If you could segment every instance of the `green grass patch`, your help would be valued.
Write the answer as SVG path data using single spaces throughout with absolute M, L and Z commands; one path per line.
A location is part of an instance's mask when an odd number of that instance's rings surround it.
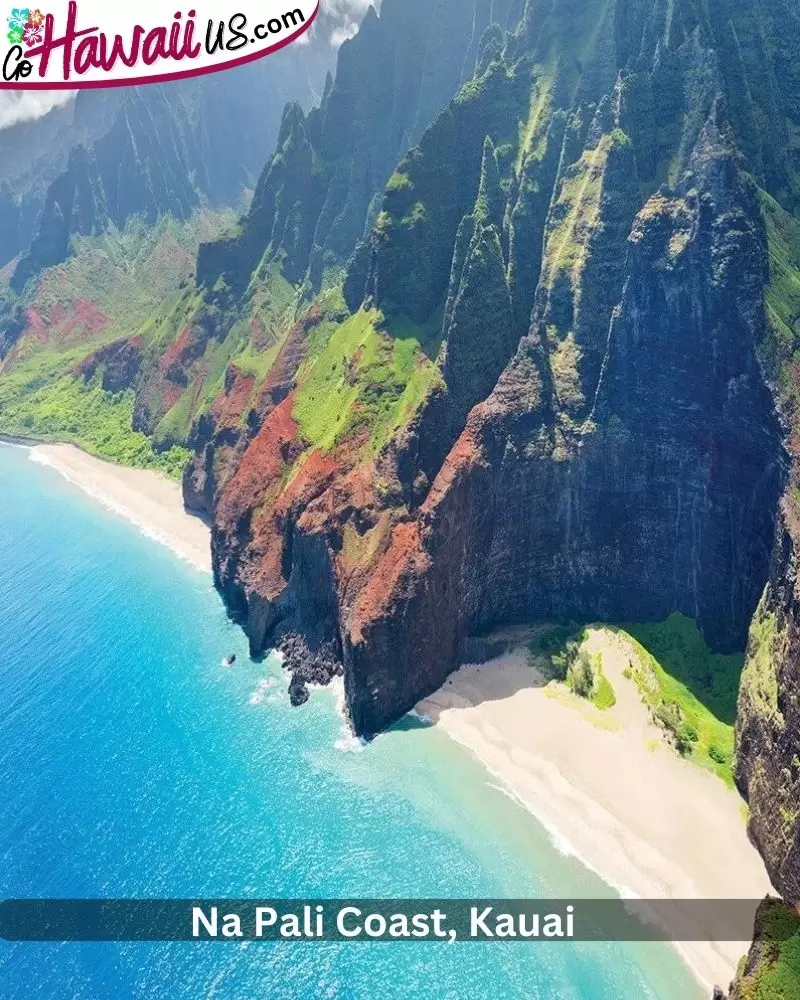
M 438 371 L 423 351 L 424 332 L 408 323 L 394 326 L 391 333 L 385 327 L 383 315 L 377 310 L 361 311 L 337 327 L 325 344 L 316 344 L 317 352 L 303 366 L 294 412 L 304 438 L 313 446 L 329 452 L 346 439 L 362 436 L 366 438 L 365 455 L 375 456 L 398 429 L 408 421 L 439 378 Z
M 679 752 L 701 766 L 713 771 L 729 785 L 733 785 L 732 765 L 734 742 L 734 725 L 739 685 L 744 664 L 744 655 L 724 655 L 711 653 L 693 620 L 675 614 L 662 623 L 626 625 L 621 629 L 631 640 L 638 655 L 638 662 L 631 661 L 631 674 L 656 721 L 671 734 Z
M 153 440 L 157 447 L 161 448 L 170 446 L 172 442 L 187 441 L 192 422 L 196 394 L 194 386 L 190 385 L 173 406 L 164 416 L 158 424 L 153 434 Z
M 162 352 L 183 330 L 191 321 L 204 302 L 202 292 L 188 283 L 180 287 L 176 288 L 155 306 L 153 306 L 145 322 L 134 330 L 135 334 L 141 335 L 153 354 Z
M 584 646 L 587 636 L 586 629 L 573 624 L 552 626 L 539 633 L 530 647 L 531 654 L 549 664 L 549 674 L 551 678 L 563 683 L 576 695 L 592 702 L 600 711 L 608 711 L 616 705 L 617 700 L 613 685 L 603 672 L 602 659 L 599 654 L 591 654 Z
M 734 721 L 745 656 L 741 654 L 725 655 L 711 653 L 693 620 L 674 614 L 661 623 L 629 624 L 612 630 L 623 634 L 630 642 L 635 653 L 623 674 L 636 684 L 655 721 L 668 733 L 678 752 L 698 765 L 715 773 L 729 786 L 733 786 Z M 602 664 L 583 647 L 586 637 L 585 627 L 572 622 L 542 629 L 529 648 L 538 665 L 549 665 L 549 678 L 568 684 L 572 690 L 605 709 L 616 703 L 616 693 L 602 670 Z M 599 624 L 592 627 L 600 629 L 613 627 Z
M 603 673 L 601 668 L 595 679 L 595 687 L 592 696 L 593 703 L 601 710 L 609 710 L 615 706 L 617 701 L 615 692 L 611 683 Z
M 679 694 L 679 689 L 686 690 L 714 716 L 731 727 L 735 722 L 740 679 L 744 664 L 744 654 L 723 655 L 711 652 L 693 620 L 676 613 L 661 623 L 623 626 L 625 630 L 653 656 L 677 686 L 674 690 Z
M 64 360 L 63 356 L 42 355 L 27 365 L 4 375 L 0 381 L 0 428 L 3 432 L 48 441 L 62 441 L 72 443 L 91 453 L 120 464 L 162 471 L 172 478 L 179 479 L 190 456 L 186 449 L 174 447 L 162 452 L 156 451 L 147 435 L 132 430 L 134 396 L 131 390 L 117 394 L 106 393 L 98 384 L 87 385 L 77 376 L 57 374 Z

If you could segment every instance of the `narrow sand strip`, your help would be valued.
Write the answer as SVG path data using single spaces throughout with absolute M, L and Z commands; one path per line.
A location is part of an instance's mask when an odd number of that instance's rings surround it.
M 650 722 L 634 682 L 623 677 L 632 651 L 624 639 L 599 630 L 590 630 L 590 650 L 602 653 L 604 671 L 615 689 L 618 704 L 604 713 L 559 685 L 546 685 L 525 648 L 480 667 L 464 667 L 417 709 L 473 753 L 519 802 L 539 818 L 560 848 L 576 856 L 622 894 L 649 899 L 759 899 L 772 890 L 762 860 L 747 838 L 742 799 L 716 776 L 679 757 Z M 728 985 L 750 941 L 727 943 L 685 943 L 678 948 L 703 986 Z
M 164 545 L 201 572 L 211 573 L 210 529 L 202 520 L 184 511 L 181 486 L 156 472 L 123 467 L 94 457 L 69 444 L 42 444 L 31 446 L 31 460 L 52 468 L 104 506 L 133 523 L 143 534 Z

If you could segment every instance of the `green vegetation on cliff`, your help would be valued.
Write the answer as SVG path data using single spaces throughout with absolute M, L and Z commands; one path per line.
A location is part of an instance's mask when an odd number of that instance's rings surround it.
M 293 413 L 303 437 L 311 445 L 328 452 L 343 442 L 353 440 L 358 448 L 372 457 L 384 446 L 394 432 L 407 421 L 439 378 L 437 370 L 422 348 L 430 342 L 430 331 L 416 326 L 409 321 L 394 320 L 390 328 L 378 310 L 362 310 L 338 328 L 318 356 L 310 360 L 300 374 L 300 384 Z
M 603 137 L 593 149 L 586 150 L 564 175 L 558 195 L 554 200 L 547 234 L 541 281 L 552 290 L 560 276 L 570 276 L 577 287 L 580 283 L 580 272 L 588 254 L 588 232 L 599 220 L 603 178 L 609 151 L 615 140 L 613 135 Z M 622 141 L 627 141 L 621 132 Z
M 719 655 L 711 652 L 693 621 L 675 613 L 663 622 L 626 625 L 620 628 L 597 624 L 593 628 L 617 633 L 630 643 L 632 655 L 624 675 L 635 683 L 656 724 L 664 729 L 680 755 L 717 774 L 729 787 L 733 785 L 732 763 L 737 692 L 743 664 L 742 655 Z M 576 694 L 591 699 L 601 710 L 613 707 L 617 696 L 603 672 L 601 657 L 590 653 L 584 646 L 587 630 L 572 625 L 547 628 L 530 648 L 534 655 L 549 658 L 555 679 L 565 682 Z
M 186 295 L 167 324 L 168 334 L 163 350 L 185 329 L 200 331 L 198 358 L 190 358 L 184 367 L 185 388 L 176 401 L 165 412 L 161 399 L 153 398 L 152 409 L 157 420 L 153 434 L 158 448 L 189 440 L 193 424 L 210 408 L 224 387 L 226 376 L 232 365 L 244 375 L 253 375 L 256 391 L 269 373 L 292 325 L 301 301 L 299 293 L 285 278 L 277 266 L 268 267 L 262 279 L 255 281 L 247 304 L 240 312 L 230 315 L 204 302 L 202 294 L 193 287 Z M 153 344 L 152 354 L 158 353 Z
M 791 215 L 766 193 L 761 192 L 761 205 L 766 227 L 770 261 L 770 278 L 766 294 L 767 320 L 767 337 L 761 348 L 770 376 L 777 385 L 781 400 L 790 422 L 800 419 L 800 220 Z
M 166 350 L 181 331 L 181 323 L 201 301 L 189 286 L 199 243 L 230 224 L 231 213 L 202 210 L 183 223 L 165 216 L 151 227 L 140 218 L 132 218 L 121 231 L 112 225 L 100 236 L 74 237 L 72 254 L 66 261 L 44 272 L 23 299 L 26 320 L 22 334 L 0 361 L 0 432 L 40 439 L 68 441 L 109 460 L 139 467 L 156 468 L 178 479 L 191 453 L 175 443 L 185 441 L 189 422 L 179 428 L 179 421 L 173 413 L 174 434 L 160 431 L 153 437 L 135 428 L 136 397 L 133 382 L 103 388 L 103 364 L 84 370 L 90 358 L 110 345 L 140 335 L 143 346 L 156 356 Z
M 743 656 L 712 654 L 693 620 L 674 613 L 666 621 L 615 627 L 599 624 L 593 625 L 593 629 L 615 631 L 630 643 L 632 654 L 625 675 L 635 683 L 655 722 L 668 733 L 678 752 L 703 767 L 713 771 L 729 785 L 733 785 L 732 765 L 737 694 L 743 666 Z M 555 678 L 566 682 L 575 693 L 591 699 L 601 708 L 611 707 L 617 699 L 612 686 L 603 673 L 601 657 L 590 654 L 584 646 L 586 630 L 574 625 L 546 628 L 531 648 L 534 655 L 549 657 Z
M 120 464 L 159 470 L 178 480 L 190 455 L 186 449 L 174 447 L 162 452 L 156 451 L 148 435 L 132 430 L 134 395 L 131 390 L 113 394 L 105 391 L 96 383 L 87 385 L 81 378 L 71 374 L 61 374 L 66 358 L 64 354 L 39 354 L 34 361 L 13 371 L 0 380 L 0 430 L 5 433 L 47 441 L 62 441 L 72 443 L 91 453 Z M 80 349 L 68 355 L 78 362 Z
M 747 659 L 742 677 L 741 694 L 747 697 L 751 709 L 772 720 L 782 729 L 784 723 L 780 711 L 778 700 L 778 680 L 776 674 L 776 665 L 783 655 L 782 640 L 775 614 L 768 611 L 765 599 L 757 611 L 751 627 Z
M 755 940 L 749 956 L 742 961 L 736 982 L 731 993 L 731 1000 L 800 1000 L 800 915 L 778 900 L 769 899 L 762 904 L 757 917 Z
M 639 659 L 630 662 L 629 670 L 656 722 L 670 732 L 680 753 L 700 765 L 713 771 L 729 785 L 733 785 L 732 767 L 737 693 L 743 666 L 743 656 L 712 654 L 693 621 L 675 613 L 663 623 L 624 625 L 622 631 L 630 639 Z

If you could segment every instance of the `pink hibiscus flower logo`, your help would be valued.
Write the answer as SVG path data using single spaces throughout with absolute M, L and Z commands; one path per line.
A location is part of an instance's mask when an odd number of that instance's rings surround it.
M 31 21 L 25 26 L 23 37 L 25 45 L 29 48 L 40 44 L 43 40 L 43 31 L 41 25 L 34 25 Z

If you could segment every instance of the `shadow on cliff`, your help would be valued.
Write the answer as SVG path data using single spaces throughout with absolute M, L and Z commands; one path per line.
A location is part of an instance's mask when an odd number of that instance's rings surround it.
M 739 687 L 744 664 L 744 653 L 722 654 L 712 652 L 694 621 L 679 614 L 673 614 L 666 621 L 646 624 L 627 624 L 620 627 L 608 626 L 635 639 L 671 680 L 682 686 L 719 721 L 731 726 L 735 725 Z
M 478 675 L 495 670 L 490 686 L 477 682 L 469 693 L 473 704 L 505 700 L 526 689 L 545 687 L 559 674 L 558 667 L 551 661 L 563 658 L 569 646 L 579 639 L 587 628 L 602 627 L 635 641 L 652 660 L 654 668 L 663 675 L 667 690 L 680 686 L 671 693 L 680 698 L 680 688 L 721 722 L 732 726 L 735 722 L 739 687 L 744 664 L 744 653 L 723 654 L 712 652 L 694 621 L 677 613 L 661 622 L 613 624 L 602 622 L 555 624 L 538 623 L 529 627 L 516 627 L 495 632 L 487 637 L 467 639 L 462 648 L 461 662 Z M 494 666 L 504 655 L 528 649 L 531 660 L 530 669 L 502 669 Z M 403 730 L 415 729 L 427 724 L 412 715 L 399 723 Z M 443 690 L 454 683 L 452 677 L 445 681 Z
M 504 701 L 524 690 L 545 688 L 553 678 L 544 676 L 533 664 L 529 669 L 509 671 L 492 662 L 488 662 L 477 666 L 470 666 L 466 668 L 481 676 L 494 672 L 491 690 L 471 688 L 469 705 L 474 706 L 497 701 Z M 428 728 L 436 724 L 422 715 L 413 713 L 405 716 L 390 728 L 390 732 L 411 732 Z M 446 691 L 454 682 L 452 677 L 446 680 L 441 690 Z

